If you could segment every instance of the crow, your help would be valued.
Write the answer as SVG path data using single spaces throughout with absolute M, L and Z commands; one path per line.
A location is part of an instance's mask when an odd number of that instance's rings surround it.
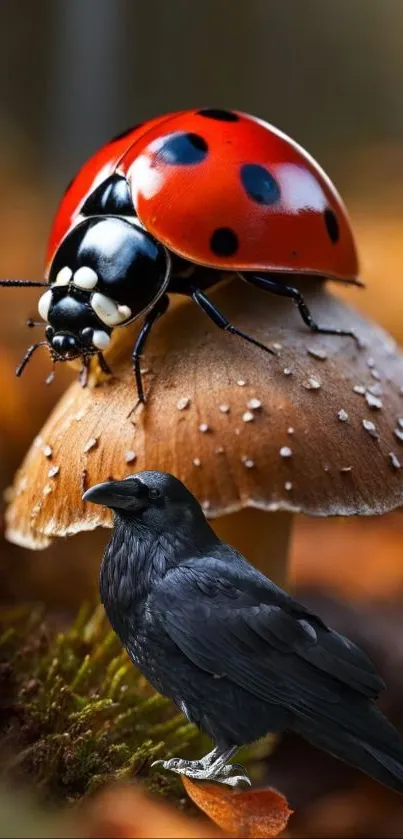
M 354 766 L 390 788 L 403 793 L 403 740 L 374 702 L 385 686 L 368 657 L 348 639 L 326 626 L 321 618 L 307 609 L 252 566 L 234 548 L 218 539 L 207 521 L 197 500 L 177 477 L 157 471 L 143 471 L 120 481 L 111 480 L 91 487 L 82 499 L 109 507 L 114 512 L 114 527 L 100 570 L 100 595 L 110 622 L 135 664 L 157 691 L 172 699 L 186 717 L 214 740 L 214 749 L 196 762 L 176 758 L 160 761 L 166 769 L 200 780 L 210 780 L 234 786 L 250 782 L 244 768 L 229 762 L 241 746 L 268 734 L 291 729 L 316 746 Z

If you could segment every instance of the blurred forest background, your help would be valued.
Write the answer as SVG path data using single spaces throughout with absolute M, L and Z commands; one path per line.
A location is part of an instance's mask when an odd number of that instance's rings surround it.
M 312 153 L 334 180 L 349 208 L 358 242 L 367 291 L 333 289 L 379 322 L 403 343 L 403 1 L 399 0 L 202 0 L 0 0 L 0 18 L 0 272 L 3 277 L 41 279 L 47 233 L 59 196 L 79 166 L 99 145 L 132 124 L 167 111 L 194 106 L 235 108 L 259 115 L 291 135 Z M 377 519 L 310 521 L 299 518 L 294 537 L 292 578 L 300 595 L 368 650 L 381 668 L 389 687 L 385 708 L 403 727 L 403 617 L 403 515 L 398 513 Z M 273 782 L 299 800 L 298 823 L 308 836 L 403 836 L 403 809 L 397 810 L 396 799 L 327 758 L 291 741 L 284 744 L 273 767 Z M 29 443 L 73 374 L 58 368 L 55 384 L 47 389 L 42 382 L 50 367 L 45 354 L 38 353 L 21 382 L 13 374 L 32 334 L 24 326 L 27 317 L 35 315 L 37 291 L 2 290 L 0 310 L 0 485 L 5 491 Z M 41 600 L 60 612 L 73 612 L 83 597 L 95 595 L 100 552 L 106 536 L 103 531 L 56 544 L 43 553 L 31 553 L 2 541 L 0 547 L 1 599 L 5 603 Z

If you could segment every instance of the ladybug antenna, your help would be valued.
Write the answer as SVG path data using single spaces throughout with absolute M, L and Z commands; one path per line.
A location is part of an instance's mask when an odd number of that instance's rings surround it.
M 19 377 L 22 373 L 33 354 L 40 346 L 48 346 L 47 341 L 40 341 L 30 346 L 26 352 L 21 362 L 16 370 L 16 376 Z
M 43 329 L 46 325 L 44 321 L 36 321 L 30 318 L 26 321 L 26 326 L 31 329 L 34 328 L 38 327 Z
M 10 280 L 0 280 L 0 286 L 9 287 L 16 287 L 20 286 L 31 287 L 47 287 L 48 285 L 47 283 L 43 282 L 27 280 L 12 279 Z

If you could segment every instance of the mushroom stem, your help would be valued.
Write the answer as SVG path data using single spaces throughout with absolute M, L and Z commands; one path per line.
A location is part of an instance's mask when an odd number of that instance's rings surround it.
M 219 538 L 229 543 L 247 558 L 254 566 L 272 579 L 278 585 L 287 587 L 288 577 L 289 545 L 292 527 L 293 514 L 285 511 L 273 513 L 250 507 L 231 514 L 214 519 L 211 523 Z

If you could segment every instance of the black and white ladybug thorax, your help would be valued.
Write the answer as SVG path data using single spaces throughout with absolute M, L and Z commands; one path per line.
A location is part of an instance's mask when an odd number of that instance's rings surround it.
M 78 222 L 63 240 L 51 264 L 49 275 L 49 287 L 39 300 L 39 313 L 55 332 L 67 332 L 81 338 L 85 329 L 85 345 L 87 349 L 91 329 L 92 351 L 105 349 L 109 342 L 110 333 L 114 327 L 127 323 L 149 309 L 165 290 L 169 282 L 170 260 L 166 249 L 151 236 L 134 216 L 126 218 L 122 215 L 109 215 L 110 209 L 134 212 L 128 201 L 121 177 L 113 176 L 84 203 L 82 211 L 97 210 L 99 214 L 86 217 L 81 212 Z M 52 337 L 48 330 L 48 340 Z

